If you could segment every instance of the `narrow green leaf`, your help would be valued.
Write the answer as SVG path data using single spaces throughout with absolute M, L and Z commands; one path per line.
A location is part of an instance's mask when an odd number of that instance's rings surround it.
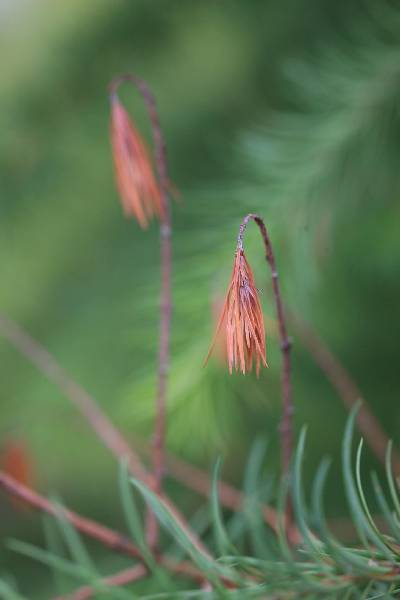
M 52 554 L 56 556 L 64 557 L 65 553 L 65 549 L 61 539 L 60 538 L 60 533 L 54 519 L 50 517 L 46 514 L 43 519 L 43 526 L 47 549 Z M 67 577 L 62 573 L 55 569 L 51 569 L 51 573 L 54 581 L 55 588 L 60 596 L 64 595 L 68 591 L 70 584 L 70 578 Z
M 352 447 L 352 441 L 356 417 L 360 407 L 358 402 L 351 412 L 348 419 L 345 430 L 342 446 L 342 460 L 345 491 L 353 521 L 361 541 L 365 548 L 370 552 L 370 556 L 373 557 L 373 552 L 368 543 L 368 538 L 389 560 L 393 560 L 393 554 L 382 541 L 371 526 L 364 512 L 363 507 L 358 494 L 357 487 L 354 481 L 352 470 L 352 459 L 351 455 Z
M 361 475 L 361 457 L 363 444 L 363 440 L 361 439 L 357 450 L 356 461 L 356 480 L 358 492 L 364 512 L 370 526 L 368 533 L 369 536 L 378 548 L 391 560 L 393 560 L 393 555 L 392 550 L 385 538 L 380 532 L 375 523 L 370 512 L 365 496 L 362 484 Z M 389 554 L 387 554 L 387 550 L 389 550 Z
M 82 583 L 88 584 L 98 592 L 107 594 L 108 599 L 113 597 L 119 600 L 135 600 L 136 596 L 131 592 L 118 588 L 112 588 L 104 583 L 103 579 L 98 575 L 94 577 L 92 572 L 79 564 L 75 564 L 68 560 L 54 555 L 30 544 L 16 540 L 10 540 L 7 545 L 12 550 L 18 553 L 59 571 Z
M 228 519 L 226 523 L 226 530 L 228 538 L 236 549 L 235 554 L 245 553 L 246 539 L 247 523 L 243 512 L 234 512 Z
M 16 540 L 11 540 L 6 544 L 11 550 L 25 556 L 37 561 L 50 567 L 59 570 L 65 574 L 70 576 L 76 580 L 87 582 L 91 582 L 92 574 L 83 566 L 74 564 L 70 561 L 66 559 L 58 557 L 46 551 L 27 543 Z
M 164 570 L 159 567 L 146 541 L 140 513 L 133 496 L 131 486 L 127 460 L 122 460 L 119 467 L 119 485 L 121 498 L 124 514 L 132 539 L 141 551 L 144 561 L 156 578 L 158 587 L 164 589 L 168 588 L 170 582 L 169 577 Z
M 305 591 L 318 591 L 326 594 L 329 590 L 325 583 L 321 583 L 313 577 L 310 577 L 307 573 L 302 570 L 300 564 L 294 560 L 286 536 L 284 524 L 284 509 L 286 502 L 290 481 L 290 476 L 285 476 L 282 481 L 279 495 L 278 506 L 278 536 L 283 557 L 287 564 L 291 577 L 292 585 L 297 576 L 296 589 L 301 585 Z M 348 585 L 337 584 L 337 586 L 331 585 L 330 589 L 341 590 L 346 589 Z M 308 568 L 310 568 L 310 563 L 307 563 Z
M 275 535 L 273 535 L 270 529 L 266 526 L 262 512 L 262 503 L 268 504 L 271 499 L 273 484 L 272 478 L 269 478 L 267 482 L 263 485 L 261 479 L 261 472 L 266 452 L 267 445 L 264 439 L 259 438 L 253 443 L 246 467 L 243 488 L 244 498 L 243 513 L 247 523 L 252 545 L 256 555 L 270 559 L 277 555 L 278 548 Z
M 324 555 L 322 544 L 311 532 L 308 526 L 306 518 L 306 510 L 302 482 L 302 464 L 304 455 L 306 434 L 306 428 L 303 428 L 300 433 L 299 440 L 294 456 L 292 471 L 292 497 L 297 524 L 303 537 L 304 542 L 307 546 L 307 552 L 313 564 L 309 566 L 309 570 L 300 570 L 296 562 L 297 574 L 310 589 L 325 593 L 335 590 L 337 592 L 348 589 L 348 583 L 336 578 L 331 566 L 323 561 Z
M 265 440 L 258 438 L 253 442 L 250 452 L 248 461 L 246 466 L 244 478 L 243 487 L 246 497 L 250 498 L 254 496 L 258 497 L 260 488 L 259 485 L 260 474 L 267 448 L 267 444 Z
M 225 554 L 229 551 L 234 554 L 238 552 L 230 541 L 223 523 L 218 493 L 218 484 L 221 465 L 221 459 L 218 459 L 213 470 L 211 494 L 210 500 L 211 504 L 211 511 L 213 519 L 214 540 L 220 556 Z
M 388 524 L 396 542 L 399 543 L 400 541 L 400 527 L 397 521 L 393 516 L 392 512 L 387 501 L 381 485 L 376 472 L 371 472 L 371 478 L 373 487 L 378 503 L 383 514 Z
M 224 590 L 219 581 L 217 576 L 221 576 L 231 580 L 234 575 L 231 570 L 227 570 L 213 560 L 206 554 L 196 547 L 166 506 L 155 494 L 139 481 L 131 479 L 132 484 L 138 489 L 143 496 L 146 503 L 155 514 L 161 524 L 187 553 L 193 560 L 199 568 L 215 587 L 223 594 Z
M 156 562 L 146 542 L 141 516 L 133 496 L 132 492 L 127 460 L 122 460 L 119 467 L 119 484 L 122 506 L 127 525 L 133 541 L 141 551 L 144 559 L 148 567 L 153 571 L 158 569 Z
M 302 484 L 302 464 L 304 456 L 306 433 L 306 428 L 303 428 L 300 433 L 299 440 L 294 457 L 292 481 L 294 510 L 296 518 L 296 523 L 302 533 L 303 539 L 306 543 L 313 557 L 322 564 L 321 551 L 319 542 L 311 532 L 307 523 L 306 516 L 306 509 L 304 500 L 304 496 Z
M 66 518 L 64 512 L 64 508 L 61 502 L 58 498 L 53 498 L 52 501 L 57 510 L 56 515 L 56 521 L 64 538 L 70 553 L 75 562 L 86 569 L 95 577 L 99 574 L 78 532 Z
M 363 444 L 363 439 L 361 438 L 357 449 L 356 460 L 356 482 L 359 495 L 365 514 L 372 528 L 379 534 L 379 531 L 373 519 L 368 506 L 363 489 L 361 475 L 361 459 Z
M 370 564 L 369 560 L 361 557 L 356 553 L 347 548 L 343 547 L 328 529 L 323 503 L 323 497 L 326 480 L 331 460 L 324 458 L 319 467 L 314 481 L 312 499 L 313 511 L 323 540 L 327 548 L 327 555 L 331 554 L 334 558 L 338 566 L 345 572 L 355 572 L 368 577 L 377 573 L 387 573 L 388 569 L 383 569 Z
M 356 406 L 351 412 L 347 421 L 342 444 L 342 464 L 344 480 L 344 487 L 349 506 L 353 519 L 354 524 L 360 539 L 365 548 L 369 549 L 368 541 L 365 532 L 362 517 L 362 510 L 359 503 L 352 473 L 352 459 L 351 455 L 352 445 L 352 441 L 355 419 L 360 407 L 358 402 Z
M 207 504 L 200 507 L 196 512 L 189 522 L 191 529 L 196 532 L 196 533 L 200 539 L 203 539 L 208 528 L 212 529 L 211 528 L 212 518 L 210 511 L 209 505 Z M 173 539 L 169 553 L 173 555 L 177 561 L 182 560 L 186 553 L 184 549 L 180 546 L 176 544 L 175 540 Z
M 126 522 L 132 538 L 132 540 L 142 551 L 146 551 L 146 544 L 143 526 L 141 516 L 137 507 L 133 496 L 131 492 L 130 477 L 128 469 L 128 463 L 127 459 L 123 459 L 120 463 L 119 468 L 119 486 L 122 504 Z
M 290 485 L 290 474 L 287 474 L 282 477 L 279 487 L 277 506 L 277 536 L 280 549 L 282 556 L 291 564 L 293 560 L 291 550 L 288 543 L 287 536 L 285 518 L 285 514 Z

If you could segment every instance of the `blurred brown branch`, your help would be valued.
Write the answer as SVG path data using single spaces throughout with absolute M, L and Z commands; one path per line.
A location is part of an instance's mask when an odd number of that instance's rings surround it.
M 64 518 L 83 534 L 99 542 L 110 549 L 138 559 L 144 563 L 144 558 L 141 551 L 127 538 L 118 532 L 97 522 L 60 505 L 56 505 L 30 488 L 18 482 L 4 472 L 0 471 L 0 487 L 7 493 L 26 503 L 33 508 L 57 518 Z M 204 581 L 204 575 L 194 566 L 184 561 L 177 562 L 166 556 L 162 555 L 155 557 L 160 565 L 176 574 L 185 575 L 198 581 Z M 130 576 L 127 570 L 124 577 L 120 572 L 121 580 Z
M 212 483 L 211 478 L 206 471 L 189 463 L 168 451 L 166 454 L 166 463 L 169 475 L 177 481 L 206 498 L 209 498 L 212 488 Z M 218 484 L 218 494 L 221 504 L 227 508 L 237 512 L 243 508 L 246 498 L 243 492 L 226 482 L 220 480 Z M 262 510 L 266 522 L 275 532 L 277 529 L 277 515 L 276 510 L 267 505 L 263 505 Z M 149 456 L 151 451 L 148 443 L 145 440 L 135 437 L 134 444 L 137 450 L 147 456 Z
M 81 413 L 88 422 L 99 438 L 118 460 L 128 459 L 128 468 L 131 474 L 141 480 L 148 486 L 152 487 L 153 478 L 147 471 L 140 459 L 123 437 L 99 407 L 94 398 L 87 393 L 58 363 L 52 355 L 17 324 L 0 313 L 0 335 L 2 336 L 56 385 Z M 185 518 L 171 500 L 161 493 L 159 497 L 200 552 L 209 556 L 209 552 L 191 529 Z
M 48 351 L 34 340 L 14 322 L 0 315 L 0 334 L 4 337 L 54 383 L 78 409 L 91 425 L 93 429 L 114 455 L 120 458 L 128 456 L 130 472 L 148 485 L 151 476 L 139 456 L 124 439 L 98 407 L 95 400 L 72 379 L 59 365 Z M 362 395 L 359 389 L 339 360 L 310 326 L 301 321 L 297 316 L 290 314 L 290 319 L 297 336 L 341 397 L 346 407 L 351 408 Z M 169 474 L 184 485 L 205 497 L 209 497 L 211 486 L 211 479 L 205 471 L 168 452 L 166 462 Z M 378 456 L 383 460 L 388 438 L 364 402 L 360 415 L 359 426 L 367 441 Z M 220 481 L 218 489 L 221 503 L 227 508 L 238 512 L 243 506 L 245 498 L 243 493 L 228 483 Z M 277 513 L 271 506 L 263 505 L 262 510 L 266 523 L 275 531 L 277 524 Z M 163 495 L 163 502 L 170 512 L 182 523 L 182 517 L 179 510 Z M 136 439 L 134 443 L 139 452 L 149 456 L 149 445 L 143 440 Z M 393 453 L 394 472 L 400 473 L 400 459 L 397 453 Z M 295 529 L 292 533 L 292 539 L 298 539 L 298 533 Z M 190 532 L 192 541 L 196 542 L 196 537 Z M 201 549 L 207 552 L 201 543 Z
M 91 427 L 109 450 L 117 457 L 127 459 L 130 472 L 143 482 L 149 483 L 149 476 L 140 459 L 107 417 L 99 407 L 95 399 L 85 390 L 63 369 L 47 349 L 35 340 L 15 322 L 0 313 L 0 333 L 7 341 L 33 364 L 43 374 L 58 387 L 61 391 L 72 403 L 89 423 Z
M 358 400 L 362 400 L 362 405 L 357 417 L 358 426 L 367 443 L 378 459 L 384 464 L 389 438 L 370 409 L 358 386 L 343 364 L 311 326 L 294 313 L 289 313 L 290 322 L 294 330 L 304 347 L 308 350 L 314 361 L 325 375 L 337 392 L 347 409 L 351 410 Z M 400 474 L 400 454 L 393 448 L 393 469 L 396 475 Z
M 31 507 L 55 517 L 63 517 L 69 521 L 74 527 L 82 533 L 97 540 L 106 546 L 116 551 L 124 553 L 136 558 L 142 559 L 142 554 L 140 550 L 121 534 L 88 518 L 82 516 L 75 512 L 52 503 L 48 500 L 30 488 L 18 482 L 13 478 L 5 473 L 0 471 L 0 487 L 10 494 L 26 503 Z
M 48 350 L 35 340 L 15 322 L 0 314 L 0 334 L 57 386 L 82 414 L 92 427 L 95 432 L 116 457 L 120 459 L 128 457 L 128 466 L 131 473 L 146 484 L 150 483 L 151 476 L 138 455 L 104 414 L 98 406 L 94 398 L 87 393 L 58 363 Z M 168 469 L 172 476 L 203 496 L 208 497 L 211 489 L 211 480 L 207 473 L 168 453 L 166 457 Z M 219 486 L 220 500 L 226 507 L 236 511 L 242 507 L 244 498 L 243 494 L 228 483 L 220 482 Z M 204 552 L 208 553 L 204 546 L 193 534 L 180 512 L 167 497 L 162 495 L 163 502 L 178 521 L 184 526 L 192 541 Z M 263 506 L 263 512 L 267 523 L 276 531 L 277 519 L 276 511 L 268 506 Z M 139 448 L 148 454 L 148 444 L 141 442 Z

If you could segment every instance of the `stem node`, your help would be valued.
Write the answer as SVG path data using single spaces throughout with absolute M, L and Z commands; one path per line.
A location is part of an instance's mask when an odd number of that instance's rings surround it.
M 280 343 L 281 350 L 286 351 L 288 351 L 292 348 L 293 342 L 291 338 L 287 338 Z

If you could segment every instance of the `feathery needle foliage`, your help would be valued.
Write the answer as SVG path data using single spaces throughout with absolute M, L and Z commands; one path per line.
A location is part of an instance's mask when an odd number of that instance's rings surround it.
M 399 492 L 391 473 L 389 447 L 388 454 L 387 475 L 390 498 L 386 497 L 376 474 L 371 474 L 375 492 L 387 528 L 379 527 L 368 506 L 361 468 L 362 440 L 358 445 L 356 456 L 352 456 L 355 420 L 359 406 L 349 416 L 342 442 L 342 466 L 344 489 L 349 507 L 351 519 L 361 544 L 343 545 L 330 531 L 323 507 L 323 497 L 329 462 L 323 458 L 316 474 L 312 492 L 311 507 L 307 506 L 303 486 L 302 467 L 306 449 L 306 429 L 301 431 L 292 463 L 291 472 L 280 485 L 278 505 L 282 514 L 286 495 L 290 491 L 293 500 L 294 520 L 301 536 L 300 543 L 289 544 L 285 532 L 275 533 L 266 527 L 259 531 L 260 521 L 256 512 L 259 490 L 271 488 L 261 470 L 266 445 L 257 441 L 246 469 L 245 482 L 246 501 L 242 511 L 235 515 L 236 525 L 240 524 L 240 539 L 252 540 L 252 553 L 248 554 L 238 547 L 231 537 L 231 528 L 224 522 L 217 491 L 221 462 L 216 462 L 209 510 L 212 536 L 204 538 L 217 554 L 217 560 L 203 553 L 194 545 L 173 515 L 156 494 L 142 483 L 130 478 L 124 463 L 120 466 L 120 493 L 128 526 L 133 540 L 141 550 L 149 570 L 147 577 L 163 593 L 153 594 L 139 594 L 141 598 L 288 598 L 293 598 L 293 589 L 297 597 L 312 598 L 374 598 L 395 596 L 400 583 L 400 527 L 391 507 L 399 501 Z M 42 563 L 74 580 L 90 585 L 99 596 L 106 591 L 107 598 L 123 599 L 136 597 L 134 584 L 131 592 L 121 588 L 107 587 L 104 576 L 100 575 L 76 531 L 66 521 L 60 504 L 60 514 L 57 521 L 70 555 L 68 559 L 22 542 L 10 541 L 8 545 L 13 550 Z M 189 588 L 183 591 L 176 578 L 171 578 L 147 546 L 142 524 L 142 516 L 133 500 L 132 486 L 138 491 L 172 541 L 168 551 L 170 557 L 179 556 L 182 549 L 197 570 L 196 578 L 200 577 L 209 584 L 202 590 Z M 1 581 L 0 594 L 6 600 L 20 600 L 21 596 L 5 581 Z M 250 508 L 255 511 L 255 518 L 249 518 Z

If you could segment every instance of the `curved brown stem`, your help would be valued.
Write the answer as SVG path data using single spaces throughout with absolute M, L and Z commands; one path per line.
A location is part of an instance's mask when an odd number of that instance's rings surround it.
M 373 452 L 380 461 L 385 465 L 386 451 L 389 440 L 387 435 L 365 400 L 361 391 L 343 364 L 313 328 L 297 315 L 289 312 L 289 318 L 292 325 L 301 342 L 308 351 L 315 362 L 336 390 L 346 408 L 350 411 L 358 401 L 362 399 L 362 404 L 357 416 L 357 423 L 360 431 Z M 392 454 L 393 468 L 396 475 L 400 475 L 400 454 L 394 449 Z
M 277 318 L 279 326 L 280 344 L 282 355 L 282 372 L 281 376 L 282 394 L 282 403 L 283 409 L 280 427 L 281 443 L 281 458 L 283 474 L 287 474 L 289 470 L 293 446 L 293 414 L 294 410 L 292 398 L 291 375 L 291 360 L 290 356 L 291 346 L 291 341 L 288 336 L 283 306 L 278 279 L 278 274 L 274 255 L 271 242 L 263 220 L 257 214 L 248 214 L 242 222 L 239 230 L 238 241 L 238 248 L 243 248 L 243 237 L 245 229 L 249 221 L 253 220 L 259 228 L 264 243 L 266 259 L 270 267 L 272 279 L 272 284 L 277 314 Z
M 133 74 L 124 74 L 114 79 L 110 86 L 110 93 L 115 95 L 120 84 L 125 81 L 132 83 L 141 94 L 149 114 L 153 135 L 155 160 L 158 174 L 164 210 L 162 221 L 160 225 L 161 251 L 161 287 L 158 379 L 156 405 L 156 417 L 153 441 L 153 467 L 154 473 L 153 490 L 159 495 L 162 490 L 162 484 L 165 471 L 166 402 L 167 390 L 167 383 L 170 355 L 170 337 L 172 308 L 171 289 L 171 273 L 172 257 L 171 234 L 171 211 L 169 195 L 169 181 L 167 167 L 165 142 L 159 120 L 155 99 L 147 83 Z M 157 520 L 151 516 L 148 520 L 148 540 L 151 547 L 156 544 L 158 536 L 158 529 Z

